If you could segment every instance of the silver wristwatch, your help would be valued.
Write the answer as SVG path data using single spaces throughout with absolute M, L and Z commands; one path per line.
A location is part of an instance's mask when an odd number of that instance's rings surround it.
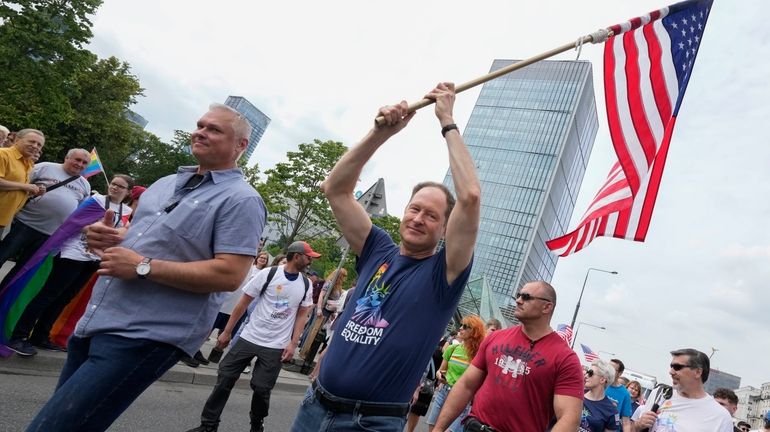
M 140 279 L 145 279 L 149 274 L 151 270 L 150 262 L 152 261 L 152 258 L 145 257 L 136 267 L 136 273 Z

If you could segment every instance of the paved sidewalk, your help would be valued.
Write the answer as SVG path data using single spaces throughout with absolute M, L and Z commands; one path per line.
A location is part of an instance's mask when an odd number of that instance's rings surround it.
M 7 358 L 0 358 L 0 375 L 6 374 L 21 375 L 58 375 L 66 359 L 66 353 L 42 350 L 38 350 L 38 354 L 31 357 L 22 357 L 15 354 Z M 218 365 L 213 363 L 195 368 L 190 367 L 180 362 L 175 365 L 161 377 L 160 381 L 175 383 L 183 383 L 213 387 L 216 382 Z M 311 383 L 306 375 L 281 369 L 275 388 L 290 391 L 303 391 Z M 243 374 L 234 387 L 244 389 L 250 389 L 249 382 L 252 374 Z M 202 351 L 206 358 L 214 345 L 214 340 L 205 342 Z M 302 360 L 296 357 L 297 364 L 301 364 Z

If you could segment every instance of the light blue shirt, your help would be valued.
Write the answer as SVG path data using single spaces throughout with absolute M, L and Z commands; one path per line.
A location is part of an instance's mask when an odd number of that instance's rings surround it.
M 206 173 L 202 182 L 196 187 L 184 187 L 195 173 L 198 167 L 181 167 L 177 174 L 162 178 L 149 187 L 142 196 L 133 221 L 121 245 L 149 258 L 181 262 L 191 262 L 213 259 L 215 254 L 231 254 L 256 256 L 260 237 L 265 224 L 267 215 L 263 200 L 255 190 L 244 180 L 242 171 L 238 168 Z M 77 337 L 89 337 L 102 333 L 153 340 L 174 345 L 191 355 L 196 352 L 208 335 L 217 313 L 227 293 L 199 294 L 175 288 L 145 279 L 124 280 L 111 277 L 100 277 L 94 287 L 90 302 L 74 333 Z

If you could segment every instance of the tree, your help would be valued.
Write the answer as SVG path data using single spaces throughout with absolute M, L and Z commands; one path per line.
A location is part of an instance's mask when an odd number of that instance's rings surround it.
M 334 165 L 347 149 L 342 143 L 333 141 L 321 141 L 317 139 L 312 143 L 301 143 L 297 152 L 287 152 L 288 162 L 280 162 L 273 168 L 265 171 L 267 178 L 265 182 L 256 185 L 257 189 L 265 201 L 269 214 L 269 219 L 281 234 L 280 247 L 285 247 L 296 239 L 300 238 L 306 241 L 336 232 L 336 222 L 326 199 L 321 192 L 320 184 L 328 175 Z
M 197 161 L 188 150 L 190 143 L 190 133 L 176 129 L 171 144 L 164 143 L 155 135 L 145 132 L 142 137 L 143 139 L 135 151 L 122 163 L 126 171 L 135 178 L 137 183 L 146 186 L 165 176 L 176 173 L 179 166 L 197 165 Z
M 74 110 L 69 101 L 77 89 L 74 83 L 76 73 L 94 62 L 95 56 L 83 47 L 92 37 L 90 17 L 101 4 L 101 0 L 20 0 L 13 2 L 0 2 L 0 69 L 0 88 L 2 92 L 0 99 L 0 118 L 6 126 L 16 130 L 27 127 L 38 128 L 45 132 L 53 130 L 61 123 L 66 123 L 74 117 Z
M 375 217 L 371 217 L 372 223 L 386 231 L 391 237 L 396 244 L 398 244 L 401 242 L 401 238 L 399 230 L 401 221 L 398 217 L 390 215 L 384 215 L 386 216 Z

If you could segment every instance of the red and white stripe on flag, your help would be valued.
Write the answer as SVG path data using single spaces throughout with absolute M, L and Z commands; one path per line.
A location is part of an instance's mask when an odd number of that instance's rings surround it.
M 600 359 L 599 355 L 594 352 L 587 346 L 583 344 L 581 344 L 581 348 L 584 354 L 584 358 L 587 363 L 591 363 L 595 361 Z
M 573 332 L 571 326 L 564 324 L 558 324 L 556 332 L 569 346 L 571 343 Z
M 545 243 L 558 256 L 567 256 L 584 248 L 596 237 L 607 236 L 643 242 L 649 228 L 677 115 L 690 75 L 713 0 L 689 0 L 609 28 L 615 34 L 605 43 L 604 62 L 605 97 L 610 134 L 618 160 L 611 170 L 605 183 L 597 194 L 575 230 Z

